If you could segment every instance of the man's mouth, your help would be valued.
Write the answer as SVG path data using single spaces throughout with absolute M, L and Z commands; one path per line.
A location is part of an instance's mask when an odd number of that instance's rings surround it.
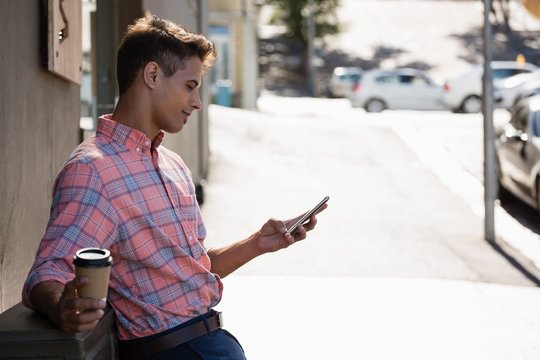
M 191 114 L 192 113 L 188 113 L 183 111 L 182 113 L 185 117 L 184 119 L 184 123 L 186 123 L 188 121 L 189 117 Z

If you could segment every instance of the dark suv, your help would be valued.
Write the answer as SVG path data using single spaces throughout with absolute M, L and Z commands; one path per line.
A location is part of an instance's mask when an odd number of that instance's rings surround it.
M 497 167 L 497 175 L 500 187 L 499 194 L 502 199 L 509 192 L 537 209 L 540 215 L 540 94 L 523 100 L 516 105 L 512 111 L 512 116 L 510 120 L 498 133 L 496 141 Z

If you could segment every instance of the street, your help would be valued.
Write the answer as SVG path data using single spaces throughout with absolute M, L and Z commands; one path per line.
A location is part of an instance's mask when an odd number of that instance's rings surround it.
M 270 217 L 290 218 L 306 211 L 326 195 L 330 196 L 329 208 L 318 217 L 319 224 L 306 240 L 283 251 L 257 258 L 224 280 L 225 290 L 221 306 L 226 313 L 226 327 L 238 336 L 251 359 L 348 358 L 410 358 L 533 359 L 540 355 L 535 335 L 540 329 L 540 313 L 533 304 L 540 299 L 539 289 L 483 239 L 483 219 L 478 207 L 482 207 L 481 184 L 476 177 L 481 156 L 481 123 L 477 118 L 444 112 L 423 113 L 402 111 L 367 114 L 362 110 L 352 109 L 346 100 L 263 97 L 259 101 L 259 113 L 216 106 L 210 108 L 211 164 L 203 213 L 208 232 L 206 245 L 210 247 L 224 245 L 250 235 Z M 437 352 L 453 336 L 456 349 L 444 354 Z M 460 165 L 447 146 L 461 152 L 468 164 Z M 519 330 L 509 336 L 505 323 Z M 320 346 L 307 350 L 305 346 L 313 341 Z M 361 350 L 354 346 L 356 340 L 364 345 Z M 287 348 L 286 357 L 279 348 Z

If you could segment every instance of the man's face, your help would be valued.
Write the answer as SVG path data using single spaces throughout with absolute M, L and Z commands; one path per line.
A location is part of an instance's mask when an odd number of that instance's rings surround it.
M 152 96 L 153 112 L 152 125 L 157 131 L 161 130 L 171 133 L 176 133 L 180 131 L 187 122 L 189 117 L 194 110 L 198 110 L 202 107 L 199 91 L 200 86 L 204 69 L 203 64 L 199 58 L 195 56 L 184 60 L 184 68 L 179 69 L 168 79 L 160 68 L 158 72 L 158 80 L 156 90 Z

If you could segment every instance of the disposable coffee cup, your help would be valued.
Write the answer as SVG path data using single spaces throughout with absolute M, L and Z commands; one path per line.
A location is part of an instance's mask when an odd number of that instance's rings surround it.
M 90 278 L 90 283 L 83 285 L 77 289 L 78 297 L 101 299 L 106 300 L 109 282 L 110 271 L 112 263 L 112 257 L 109 250 L 96 248 L 83 248 L 76 252 L 73 262 L 75 266 L 75 271 L 77 276 L 84 276 Z

